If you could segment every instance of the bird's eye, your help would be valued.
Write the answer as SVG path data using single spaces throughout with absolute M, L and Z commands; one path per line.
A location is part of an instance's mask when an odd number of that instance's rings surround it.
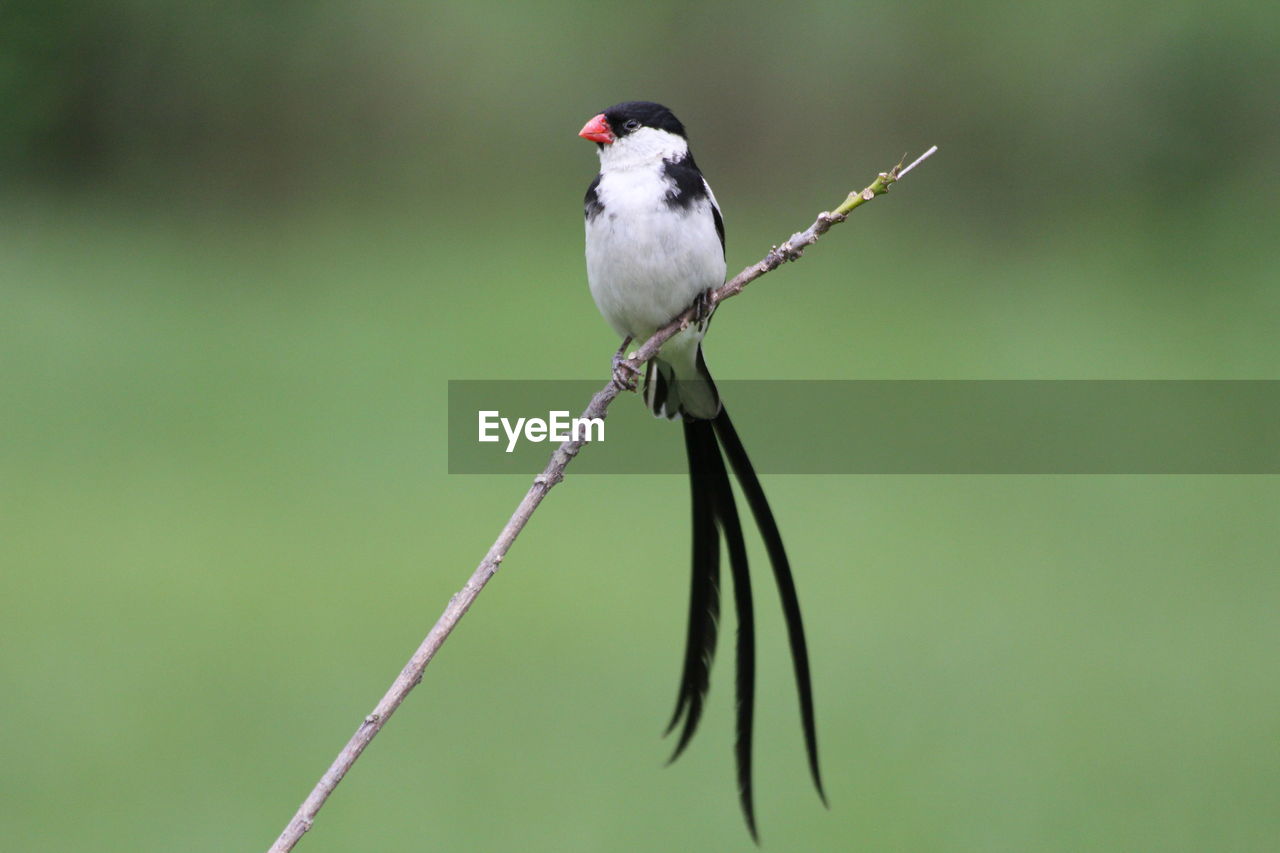
M 635 119 L 630 119 L 625 122 L 624 127 L 627 131 L 633 131 L 637 130 L 640 126 L 640 122 Z

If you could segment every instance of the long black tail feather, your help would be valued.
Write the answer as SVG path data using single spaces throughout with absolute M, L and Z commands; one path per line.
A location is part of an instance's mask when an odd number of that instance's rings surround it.
M 736 708 L 736 731 L 735 752 L 740 802 L 751 837 L 759 842 L 754 810 L 752 772 L 752 753 L 755 671 L 754 616 L 746 547 L 729 477 L 712 429 L 708 426 L 703 433 L 704 455 L 710 464 L 717 519 L 725 536 L 732 576 L 737 625 Z
M 664 734 L 669 734 L 684 717 L 684 726 L 677 744 L 668 762 L 674 761 L 684 750 L 698 726 L 709 688 L 710 673 L 717 642 L 720 601 L 719 581 L 720 569 L 720 544 L 714 494 L 715 485 L 706 451 L 709 422 L 685 421 L 684 429 L 691 484 L 693 541 L 690 602 L 685 657 L 676 706 Z
M 806 641 L 798 598 L 787 555 L 776 523 L 761 485 L 726 410 L 722 410 L 712 423 L 742 489 L 765 544 L 770 560 L 785 618 L 799 699 L 803 731 L 812 779 L 823 804 L 827 804 L 819 766 L 814 707 Z
M 669 763 L 681 754 L 698 726 L 705 703 L 718 632 L 719 606 L 720 535 L 723 531 L 729 554 L 737 619 L 736 739 L 735 751 L 740 801 L 751 837 L 758 840 L 754 809 L 752 773 L 752 745 L 755 679 L 754 616 L 745 542 L 731 484 L 711 420 L 684 420 L 684 426 L 691 481 L 693 524 L 693 557 L 689 619 L 685 659 L 675 710 L 666 730 L 669 734 L 683 718 L 684 726 Z

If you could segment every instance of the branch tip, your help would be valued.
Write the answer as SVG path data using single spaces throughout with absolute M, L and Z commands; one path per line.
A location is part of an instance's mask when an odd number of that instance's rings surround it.
M 934 154 L 938 149 L 938 145 L 933 145 L 909 165 L 904 169 L 898 172 L 896 178 L 899 179 L 904 176 L 922 162 Z

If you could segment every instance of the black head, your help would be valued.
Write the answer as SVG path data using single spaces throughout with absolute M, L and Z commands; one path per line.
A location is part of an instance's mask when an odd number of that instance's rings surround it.
M 603 113 L 616 137 L 621 138 L 641 128 L 646 127 L 663 130 L 687 139 L 684 126 L 667 107 L 656 103 L 643 101 L 621 103 L 606 109 Z

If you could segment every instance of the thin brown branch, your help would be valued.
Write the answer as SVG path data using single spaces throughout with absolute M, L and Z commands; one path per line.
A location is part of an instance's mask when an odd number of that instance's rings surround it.
M 304 801 L 268 853 L 289 852 L 313 825 L 314 819 L 334 789 L 413 688 L 421 681 L 426 667 L 497 570 L 514 541 L 551 488 L 563 479 L 565 468 L 583 447 L 585 439 L 566 441 L 553 452 L 544 470 L 537 476 L 481 562 L 461 590 L 452 597 L 440 617 L 374 709 L 362 722 Z M 812 225 L 770 250 L 761 261 L 749 266 L 709 295 L 709 307 L 740 293 L 749 283 L 789 261 L 797 260 L 805 250 L 858 206 L 886 192 L 891 184 L 937 149 L 933 147 L 904 170 L 901 162 L 888 172 L 882 173 L 863 191 L 851 194 L 836 210 L 820 213 Z M 636 370 L 658 353 L 663 343 L 691 322 L 695 310 L 691 308 L 652 335 L 626 361 Z M 608 408 L 622 389 L 612 380 L 591 398 L 582 418 L 605 418 Z

